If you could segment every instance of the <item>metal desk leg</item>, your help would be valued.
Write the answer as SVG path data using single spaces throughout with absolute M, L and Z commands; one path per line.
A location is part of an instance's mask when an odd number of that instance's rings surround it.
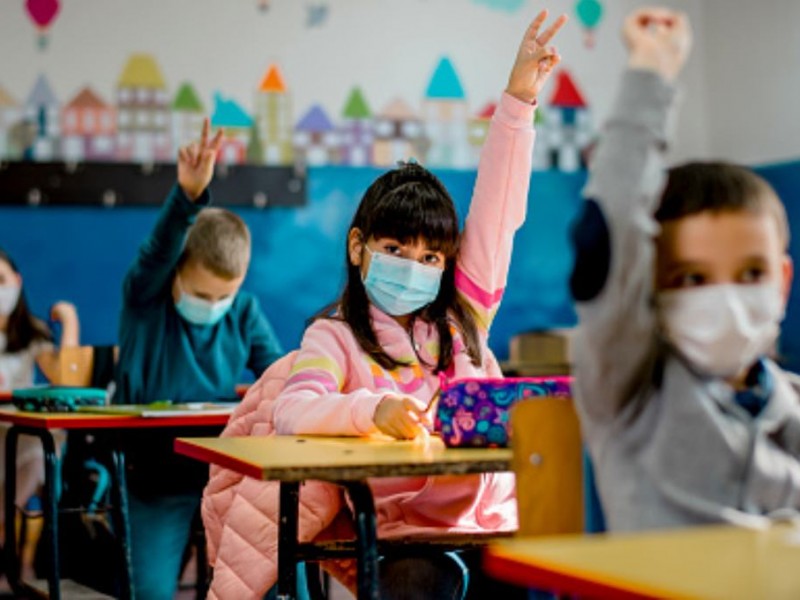
M 117 533 L 120 546 L 122 562 L 120 588 L 120 597 L 124 600 L 133 600 L 134 594 L 132 572 L 132 559 L 130 543 L 130 527 L 124 453 L 118 450 L 113 450 L 111 454 L 113 465 L 112 503 L 114 507 L 112 513 L 114 528 Z
M 44 448 L 44 455 L 45 477 L 43 511 L 44 515 L 44 532 L 49 546 L 52 563 L 48 579 L 49 596 L 51 600 L 60 600 L 60 564 L 58 526 L 58 497 L 61 487 L 61 472 L 53 438 L 49 431 L 36 430 L 36 434 L 40 437 Z
M 297 594 L 297 557 L 298 535 L 299 505 L 299 482 L 280 482 L 279 512 L 278 557 L 278 600 L 293 600 Z
M 25 594 L 20 572 L 21 568 L 15 529 L 16 511 L 15 499 L 16 493 L 16 472 L 17 446 L 19 435 L 28 435 L 39 438 L 43 445 L 45 480 L 43 500 L 44 540 L 47 544 L 50 558 L 48 583 L 49 599 L 60 600 L 60 573 L 58 527 L 58 495 L 61 488 L 61 475 L 58 457 L 56 453 L 54 439 L 49 431 L 17 425 L 12 425 L 7 434 L 6 447 L 5 513 L 6 517 L 5 536 L 5 552 L 8 580 L 16 595 Z
M 17 549 L 16 529 L 15 525 L 16 513 L 15 499 L 16 493 L 16 468 L 17 444 L 19 432 L 16 426 L 12 426 L 8 431 L 6 440 L 5 471 L 6 475 L 4 488 L 5 498 L 4 504 L 5 518 L 4 558 L 7 577 L 15 596 L 19 596 L 22 592 L 20 584 L 20 559 Z
M 358 573 L 357 596 L 358 600 L 379 600 L 378 559 L 375 506 L 373 496 L 366 481 L 351 481 L 339 483 L 346 489 L 353 506 L 356 530 L 356 555 L 358 567 Z

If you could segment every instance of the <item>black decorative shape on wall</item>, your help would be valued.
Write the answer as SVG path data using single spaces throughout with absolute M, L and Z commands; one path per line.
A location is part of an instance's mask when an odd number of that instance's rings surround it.
M 175 164 L 169 163 L 137 164 L 127 163 L 0 162 L 0 205 L 35 206 L 101 206 L 112 207 L 160 205 L 177 177 Z M 211 186 L 215 205 L 266 208 L 273 206 L 299 206 L 305 204 L 307 188 L 305 171 L 288 166 L 235 165 L 218 165 Z

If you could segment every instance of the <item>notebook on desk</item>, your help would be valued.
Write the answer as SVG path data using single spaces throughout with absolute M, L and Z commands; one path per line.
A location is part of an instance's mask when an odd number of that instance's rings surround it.
M 79 412 L 99 414 L 107 414 L 126 415 L 152 418 L 177 417 L 199 415 L 231 415 L 239 402 L 198 402 L 178 403 L 156 402 L 151 404 L 126 405 L 89 406 L 79 407 Z

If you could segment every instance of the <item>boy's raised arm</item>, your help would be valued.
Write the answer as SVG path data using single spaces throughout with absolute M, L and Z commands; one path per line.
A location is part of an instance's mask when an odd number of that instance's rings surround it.
M 653 242 L 658 230 L 653 216 L 664 184 L 664 153 L 667 147 L 668 129 L 675 93 L 672 84 L 686 59 L 691 39 L 688 22 L 682 14 L 663 9 L 642 9 L 626 18 L 622 33 L 630 50 L 629 69 L 624 75 L 620 92 L 593 160 L 583 213 L 575 229 L 576 261 L 570 284 L 578 309 L 580 323 L 573 350 L 576 374 L 577 398 L 583 413 L 592 420 L 612 419 L 644 381 L 653 360 L 656 343 L 656 316 L 652 304 L 655 248 Z
M 135 260 L 128 272 L 123 285 L 123 299 L 126 304 L 140 306 L 148 303 L 161 294 L 170 281 L 182 251 L 186 233 L 198 213 L 211 202 L 207 188 L 213 176 L 214 162 L 222 141 L 222 129 L 209 141 L 209 122 L 206 118 L 200 142 L 179 149 L 178 161 L 178 184 L 169 193 L 151 235 L 142 244 Z

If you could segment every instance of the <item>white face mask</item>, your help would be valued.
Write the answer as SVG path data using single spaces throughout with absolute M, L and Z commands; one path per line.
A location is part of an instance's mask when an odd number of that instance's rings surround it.
M 701 374 L 728 378 L 737 376 L 771 348 L 778 336 L 785 311 L 782 295 L 779 288 L 773 284 L 742 285 L 738 284 L 705 285 L 697 288 L 661 292 L 658 296 L 658 305 L 661 329 L 666 340 Z
M 11 314 L 15 308 L 18 302 L 21 290 L 20 285 L 0 285 L 0 316 L 7 316 Z

